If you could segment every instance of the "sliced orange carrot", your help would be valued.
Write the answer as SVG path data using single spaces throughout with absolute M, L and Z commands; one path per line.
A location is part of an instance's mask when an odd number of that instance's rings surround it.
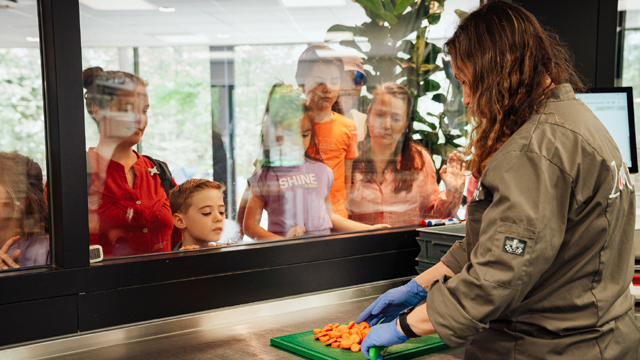
M 340 325 L 337 330 L 338 331 L 343 332 L 341 333 L 346 333 L 349 329 L 347 325 Z
M 342 335 L 342 339 L 346 340 L 350 340 L 350 337 L 351 335 L 347 333 L 346 333 Z
M 323 329 L 313 329 L 313 334 L 315 335 L 323 331 L 321 330 Z
M 336 328 L 340 326 L 340 324 L 339 323 L 335 323 L 333 326 L 333 328 Z
M 340 347 L 343 349 L 350 349 L 350 348 L 353 344 L 353 342 L 344 340 L 341 343 Z
M 332 343 L 336 341 L 336 339 L 334 338 L 330 338 L 330 339 L 324 342 L 325 346 L 331 345 Z
M 354 334 L 358 335 L 361 339 L 363 338 L 362 333 L 360 329 L 356 327 L 355 327 L 351 330 Z
M 350 346 L 351 351 L 355 352 L 359 352 L 360 350 L 360 345 L 358 344 L 352 344 L 351 348 Z
M 331 338 L 328 336 L 323 336 L 319 338 L 319 341 L 324 342 L 328 341 Z
M 333 342 L 332 344 L 331 342 L 331 347 L 335 348 L 339 348 L 340 347 L 340 343 L 338 342 Z
M 329 331 L 328 334 L 329 336 L 334 338 L 338 338 L 342 336 L 342 333 L 339 332 L 335 330 L 331 330 L 333 331 Z
M 367 335 L 369 331 L 369 329 L 366 329 L 362 331 L 362 335 L 364 339 Z
M 350 340 L 354 343 L 359 343 L 361 342 L 361 338 L 357 334 L 353 334 L 352 336 L 351 334 Z
M 351 329 L 355 326 L 355 322 L 352 321 L 348 323 L 348 328 Z
M 315 335 L 314 334 L 314 339 L 319 339 L 319 338 L 327 335 L 327 333 L 323 331 L 319 333 Z
M 364 330 L 366 328 L 370 328 L 369 324 L 366 322 L 362 322 L 357 325 L 360 330 Z

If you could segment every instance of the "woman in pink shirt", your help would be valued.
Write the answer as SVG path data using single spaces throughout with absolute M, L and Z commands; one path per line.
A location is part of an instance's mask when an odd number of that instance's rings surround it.
M 412 141 L 412 122 L 409 116 L 412 108 L 412 99 L 407 89 L 403 86 L 390 82 L 378 86 L 374 92 L 372 101 L 367 112 L 367 133 L 362 144 L 362 151 L 353 164 L 352 188 L 346 204 L 350 219 L 367 224 L 385 223 L 392 226 L 415 225 L 428 218 L 444 219 L 454 217 L 460 205 L 464 189 L 466 167 L 461 156 L 456 151 L 450 155 L 446 166 L 439 173 L 446 187 L 445 192 L 440 192 L 436 179 L 436 170 L 429 153 L 422 147 Z

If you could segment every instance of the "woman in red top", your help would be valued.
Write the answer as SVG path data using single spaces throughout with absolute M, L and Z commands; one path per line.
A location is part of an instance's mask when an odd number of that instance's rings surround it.
M 455 216 L 461 202 L 465 180 L 463 159 L 456 151 L 450 155 L 446 166 L 439 173 L 447 189 L 441 193 L 436 180 L 436 169 L 429 153 L 422 147 L 413 142 L 411 120 L 412 99 L 406 87 L 393 83 L 386 83 L 376 87 L 367 114 L 366 126 L 367 130 L 362 146 L 362 151 L 353 164 L 353 182 L 347 204 L 350 219 L 367 224 L 385 223 L 394 226 L 413 225 L 418 224 L 424 219 L 445 219 Z
M 149 105 L 145 82 L 137 76 L 122 71 L 104 71 L 97 66 L 83 71 L 86 105 L 88 113 L 97 124 L 100 134 L 98 145 L 88 150 L 88 158 L 91 171 L 91 179 L 89 189 L 89 210 L 90 244 L 103 246 L 104 257 L 126 256 L 170 251 L 173 223 L 170 205 L 159 175 L 159 169 L 147 158 L 142 156 L 132 149 L 141 139 L 147 125 L 147 113 Z

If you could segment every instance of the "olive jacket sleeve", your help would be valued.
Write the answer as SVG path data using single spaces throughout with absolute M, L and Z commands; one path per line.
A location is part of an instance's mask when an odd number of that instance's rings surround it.
M 572 177 L 541 154 L 523 150 L 498 153 L 489 162 L 481 180 L 481 185 L 492 193 L 493 198 L 483 215 L 478 242 L 471 252 L 468 263 L 464 240 L 455 244 L 451 251 L 442 261 L 458 274 L 453 278 L 445 276 L 432 284 L 427 301 L 427 311 L 436 330 L 444 342 L 452 346 L 462 346 L 469 342 L 471 338 L 488 326 L 490 321 L 504 315 L 521 303 L 530 289 L 553 261 L 563 240 L 572 193 Z

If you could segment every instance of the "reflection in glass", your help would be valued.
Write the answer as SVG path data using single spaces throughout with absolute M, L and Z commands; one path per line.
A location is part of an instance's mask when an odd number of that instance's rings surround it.
M 435 167 L 427 151 L 412 140 L 412 122 L 409 117 L 412 107 L 412 100 L 407 87 L 393 83 L 386 83 L 376 87 L 367 114 L 366 127 L 367 131 L 362 147 L 362 151 L 353 164 L 353 184 L 347 205 L 350 219 L 369 224 L 386 223 L 392 226 L 414 225 L 419 223 L 424 219 L 444 219 L 454 217 L 461 203 L 465 181 L 463 158 L 455 152 L 450 155 L 447 166 L 441 170 L 440 175 L 446 187 L 446 191 L 440 192 L 436 179 Z
M 104 71 L 101 67 L 87 68 L 83 73 L 86 108 L 99 130 L 99 143 L 87 152 L 90 244 L 102 246 L 104 257 L 135 255 L 171 251 L 173 222 L 167 193 L 175 184 L 166 164 L 152 158 L 143 156 L 133 149 L 140 141 L 148 125 L 147 113 L 150 106 L 146 89 L 147 84 L 139 77 L 122 71 Z M 180 235 L 177 231 L 174 236 L 175 245 L 180 241 Z
M 332 49 L 325 45 L 312 45 L 305 50 L 299 58 L 296 74 L 296 79 L 305 96 L 308 108 L 308 114 L 313 125 L 319 153 L 314 155 L 321 157 L 325 165 L 329 166 L 333 173 L 334 182 L 331 188 L 330 195 L 333 213 L 344 217 L 348 217 L 346 209 L 347 185 L 351 183 L 351 173 L 352 161 L 357 155 L 357 128 L 354 121 L 340 114 L 341 109 L 336 112 L 332 110 L 337 100 L 341 87 L 344 74 L 344 66 L 341 58 Z
M 15 152 L 10 153 L 0 152 L 0 270 L 14 268 L 50 264 L 48 228 L 49 224 L 48 211 L 44 194 L 44 184 L 41 166 L 30 158 Z
M 346 211 L 352 185 L 364 185 L 351 175 L 356 157 L 364 158 L 364 141 L 372 126 L 367 117 L 375 86 L 391 81 L 406 86 L 414 100 L 398 143 L 413 138 L 429 152 L 417 157 L 432 165 L 441 193 L 447 191 L 438 171 L 456 147 L 465 143 L 464 108 L 459 104 L 457 84 L 447 76 L 447 63 L 438 47 L 455 28 L 457 6 L 467 10 L 479 4 L 472 0 L 447 0 L 445 12 L 442 2 L 403 2 L 404 10 L 393 16 L 394 21 L 381 23 L 378 14 L 362 4 L 349 2 L 340 7 L 320 6 L 310 9 L 289 9 L 278 3 L 237 1 L 220 4 L 196 1 L 186 1 L 175 5 L 175 12 L 145 11 L 107 11 L 81 3 L 83 62 L 87 68 L 98 66 L 135 75 L 145 80 L 149 105 L 148 122 L 143 136 L 132 148 L 131 153 L 148 155 L 166 162 L 177 185 L 198 177 L 214 180 L 225 186 L 224 199 L 227 217 L 219 244 L 235 243 L 238 237 L 246 241 L 265 236 L 244 236 L 248 203 L 253 200 L 252 191 L 260 191 L 251 181 L 276 174 L 278 187 L 282 169 L 306 167 L 307 162 L 328 167 L 332 178 L 329 194 L 331 211 L 307 216 L 321 222 L 322 226 L 308 226 L 301 220 L 286 220 L 304 206 L 296 203 L 289 209 L 271 210 L 268 202 L 251 216 L 250 223 L 277 236 L 286 236 L 291 228 L 304 226 L 304 237 L 315 233 L 314 227 L 323 233 L 349 230 L 332 220 L 334 215 L 346 220 L 357 215 Z M 302 100 L 302 114 L 296 126 L 271 127 L 264 114 L 273 83 L 293 84 Z M 140 229 L 129 228 L 129 209 L 137 210 L 125 198 L 120 205 L 124 221 L 107 230 L 105 221 L 92 221 L 92 239 L 100 232 L 107 243 L 113 243 L 113 237 L 126 238 Z M 87 145 L 94 148 L 104 140 L 104 135 L 87 111 Z M 316 162 L 300 155 L 300 129 L 311 126 L 315 143 L 307 152 Z M 125 246 L 111 256 L 166 250 L 164 246 L 156 250 L 152 241 L 144 251 L 135 251 Z M 419 210 L 415 218 L 445 215 L 436 211 Z M 97 216 L 105 194 L 93 203 L 92 217 Z M 394 221 L 383 219 L 360 219 L 370 225 Z M 380 205 L 370 205 L 363 213 L 380 213 Z M 174 248 L 180 238 L 173 236 L 169 248 Z M 368 148 L 376 147 L 374 138 L 369 138 Z M 162 215 L 162 223 L 169 227 L 168 216 Z M 125 178 L 121 182 L 127 192 L 130 187 Z M 325 199 L 320 193 L 316 211 Z M 272 228 L 277 221 L 284 222 L 280 229 Z M 108 150 L 104 157 L 115 160 Z M 306 185 L 307 178 L 295 178 Z M 124 168 L 117 171 L 126 175 Z
M 47 161 L 43 93 L 38 31 L 38 16 L 36 2 L 6 2 L 0 8 L 0 67 L 0 270 L 3 270 L 50 264 L 49 214 L 46 197 L 46 175 Z
M 332 228 L 336 231 L 357 231 L 385 227 L 385 225 L 369 226 L 348 220 L 332 211 L 330 191 L 334 182 L 333 172 L 324 163 L 317 150 L 317 139 L 310 112 L 305 110 L 305 105 L 300 93 L 285 85 L 276 85 L 271 89 L 263 123 L 262 138 L 263 156 L 258 170 L 249 180 L 251 195 L 246 208 L 243 227 L 245 235 L 260 240 L 288 237 L 324 235 L 329 234 Z M 269 214 L 267 230 L 260 226 L 263 209 Z

